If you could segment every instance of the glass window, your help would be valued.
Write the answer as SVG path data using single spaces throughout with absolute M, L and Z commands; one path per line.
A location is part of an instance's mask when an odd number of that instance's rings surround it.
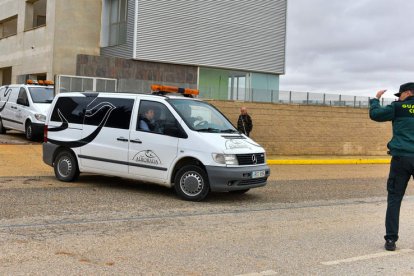
M 162 134 L 174 136 L 176 135 L 173 133 L 178 133 L 179 125 L 177 121 L 173 115 L 165 105 L 161 103 L 157 102 L 142 100 L 140 104 L 138 115 L 136 130 L 141 131 L 147 131 Z
M 88 125 L 103 126 L 107 127 L 123 129 L 129 129 L 130 125 L 132 110 L 134 103 L 134 99 L 110 98 L 96 98 L 86 106 L 84 125 Z
M 8 18 L 2 21 L 0 21 L 0 39 L 3 38 L 17 34 L 17 15 L 14 16 L 9 18 Z
M 62 97 L 58 99 L 50 120 L 59 122 L 67 120 L 69 123 L 76 124 L 81 124 L 97 126 L 101 125 L 107 127 L 123 129 L 129 129 L 134 100 L 132 99 L 108 98 L 88 97 Z
M 83 120 L 86 106 L 91 100 L 91 98 L 83 97 L 62 97 L 58 99 L 58 100 L 51 116 L 51 121 L 58 122 L 68 121 L 69 123 L 76 124 L 83 124 Z
M 18 96 L 17 103 L 20 104 L 27 106 L 29 105 L 27 94 L 25 89 L 24 88 L 20 88 L 19 94 Z
M 27 0 L 26 2 L 25 19 L 25 30 L 29 30 L 37 27 L 46 25 L 47 0 Z
M 118 45 L 126 43 L 127 27 L 126 29 L 127 23 L 127 10 L 128 0 L 109 0 L 109 40 L 108 45 L 111 46 Z
M 54 89 L 51 87 L 29 87 L 30 94 L 33 102 L 36 103 L 50 103 L 53 101 L 54 95 Z
M 236 133 L 238 132 L 226 117 L 219 111 L 213 106 L 205 102 L 193 100 L 179 99 L 169 99 L 169 101 L 173 107 L 179 114 L 189 128 L 198 131 L 212 132 L 231 133 Z

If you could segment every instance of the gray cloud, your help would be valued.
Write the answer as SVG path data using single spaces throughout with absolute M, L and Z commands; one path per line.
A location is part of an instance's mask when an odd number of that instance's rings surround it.
M 414 1 L 402 0 L 364 0 L 354 1 L 332 0 L 289 0 L 288 7 L 286 57 L 286 73 L 280 77 L 280 90 L 329 93 L 337 93 L 372 96 L 380 89 L 389 89 L 388 96 L 397 90 L 400 84 L 410 81 L 414 81 L 414 41 L 412 17 L 411 13 L 414 9 Z

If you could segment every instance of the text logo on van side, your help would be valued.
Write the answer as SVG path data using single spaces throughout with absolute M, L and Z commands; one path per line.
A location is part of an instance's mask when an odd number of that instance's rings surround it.
M 153 151 L 149 150 L 145 150 L 140 152 L 139 152 L 134 156 L 132 160 L 136 162 L 146 163 L 148 164 L 157 165 L 161 164 L 161 160 L 159 158 Z

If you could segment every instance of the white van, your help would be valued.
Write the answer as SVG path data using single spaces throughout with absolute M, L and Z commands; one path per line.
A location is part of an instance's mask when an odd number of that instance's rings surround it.
M 53 166 L 56 177 L 62 181 L 74 181 L 81 172 L 97 173 L 135 179 L 175 188 L 176 193 L 185 200 L 200 201 L 211 191 L 243 193 L 250 189 L 266 185 L 270 170 L 266 163 L 265 150 L 259 145 L 248 137 L 239 133 L 224 115 L 211 105 L 203 101 L 183 96 L 163 95 L 83 92 L 85 93 L 70 92 L 58 94 L 47 117 L 43 147 L 43 159 L 46 164 Z M 194 90 L 177 89 L 181 92 L 193 94 Z M 161 86 L 158 90 L 170 90 Z
M 47 113 L 54 97 L 54 90 L 53 86 L 41 85 L 32 85 L 14 84 L 0 87 L 0 133 L 3 134 L 8 130 L 16 130 L 25 133 L 26 138 L 30 141 L 42 136 Z

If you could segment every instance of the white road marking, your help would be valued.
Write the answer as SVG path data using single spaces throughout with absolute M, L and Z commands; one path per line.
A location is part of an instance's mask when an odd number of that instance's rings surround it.
M 277 272 L 276 272 L 272 270 L 266 270 L 268 271 L 256 272 L 246 274 L 242 274 L 236 275 L 234 276 L 266 276 L 277 275 Z
M 365 260 L 389 256 L 401 254 L 414 252 L 414 250 L 410 249 L 400 249 L 402 250 L 392 251 L 386 251 L 378 253 L 371 254 L 360 256 L 354 257 L 338 260 L 333 261 L 323 262 L 321 264 L 329 266 L 333 265 L 337 265 L 343 263 L 348 263 L 363 260 Z

